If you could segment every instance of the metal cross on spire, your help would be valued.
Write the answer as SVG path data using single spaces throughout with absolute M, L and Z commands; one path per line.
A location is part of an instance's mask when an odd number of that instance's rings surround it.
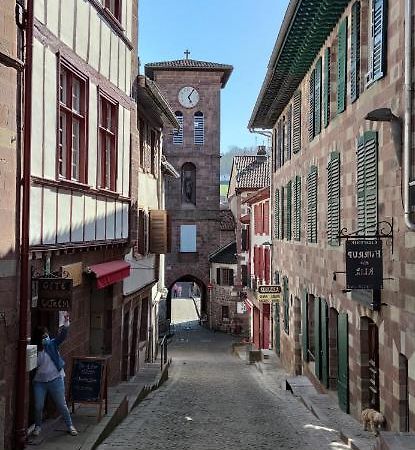
M 184 53 L 186 57 L 186 61 L 187 60 L 189 59 L 190 51 L 187 49 Z

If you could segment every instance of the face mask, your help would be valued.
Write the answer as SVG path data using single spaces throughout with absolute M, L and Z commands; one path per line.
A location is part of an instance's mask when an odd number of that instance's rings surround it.
M 42 344 L 43 346 L 48 345 L 50 341 L 50 337 L 48 336 L 44 337 L 42 340 Z

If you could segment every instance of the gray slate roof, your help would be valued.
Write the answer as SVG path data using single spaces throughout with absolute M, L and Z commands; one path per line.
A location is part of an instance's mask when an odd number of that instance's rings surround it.
M 237 259 L 236 254 L 237 252 L 236 241 L 229 243 L 224 246 L 220 248 L 209 256 L 209 262 L 213 263 L 226 264 L 237 264 Z
M 190 59 L 179 59 L 181 60 L 176 60 L 157 62 L 149 63 L 145 64 L 145 74 L 150 78 L 154 79 L 154 70 L 182 70 L 205 71 L 214 71 L 223 72 L 222 80 L 222 87 L 225 86 L 233 70 L 233 66 L 231 65 L 209 62 Z
M 244 155 L 240 156 L 235 156 L 233 161 L 234 169 L 236 172 L 236 189 L 247 188 L 262 188 L 270 185 L 270 160 L 267 156 L 249 155 Z

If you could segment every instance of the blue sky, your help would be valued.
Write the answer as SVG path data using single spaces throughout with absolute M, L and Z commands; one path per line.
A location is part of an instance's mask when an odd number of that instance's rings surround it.
M 205 1 L 191 0 L 139 0 L 139 53 L 143 72 L 145 63 L 183 58 L 185 49 L 191 50 L 190 58 L 234 65 L 234 70 L 228 83 L 222 91 L 221 106 L 221 152 L 225 153 L 231 145 L 235 145 L 240 147 L 251 146 L 264 143 L 262 136 L 250 133 L 246 128 L 265 75 L 268 62 L 289 0 L 209 0 Z

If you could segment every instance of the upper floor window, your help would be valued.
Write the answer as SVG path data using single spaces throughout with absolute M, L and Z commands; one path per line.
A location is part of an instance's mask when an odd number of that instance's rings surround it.
M 116 158 L 117 140 L 118 110 L 118 105 L 102 95 L 99 95 L 99 138 L 98 165 L 98 183 L 99 187 L 115 191 L 116 189 L 116 168 L 117 162 Z
M 150 161 L 151 167 L 151 173 L 155 175 L 156 175 L 157 159 L 157 153 L 158 141 L 155 130 L 151 130 L 150 135 L 150 141 L 151 159 L 151 163 Z
M 173 144 L 182 145 L 183 143 L 183 113 L 179 111 L 176 111 L 175 114 L 177 120 L 180 126 L 179 130 L 174 130 L 173 137 Z
M 121 21 L 121 0 L 105 0 L 104 3 L 105 8 L 107 8 L 118 21 Z
M 368 45 L 368 71 L 366 79 L 367 85 L 383 77 L 386 72 L 386 41 L 387 19 L 387 0 L 370 0 L 371 7 L 370 8 L 369 28 Z
M 81 78 L 66 67 L 61 65 L 59 75 L 59 112 L 58 135 L 58 177 L 80 182 L 86 182 L 86 128 L 87 124 L 86 115 L 87 108 L 86 89 L 86 80 Z
M 194 114 L 194 144 L 197 145 L 203 145 L 204 143 L 204 117 L 203 113 L 199 111 Z

